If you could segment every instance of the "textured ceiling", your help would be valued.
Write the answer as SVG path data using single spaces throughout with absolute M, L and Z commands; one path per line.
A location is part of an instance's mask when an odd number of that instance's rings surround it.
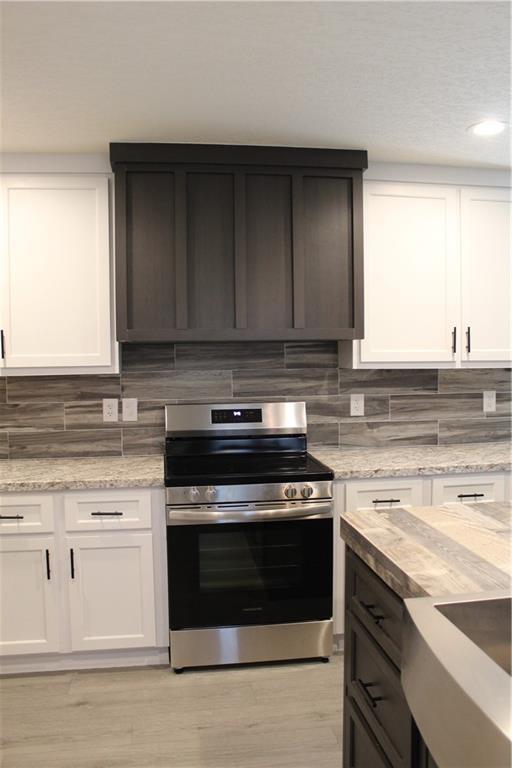
M 2 2 L 2 149 L 6 152 L 105 152 L 110 141 L 171 141 L 221 143 L 281 144 L 368 149 L 372 160 L 499 167 L 509 165 L 509 132 L 487 140 L 467 134 L 467 126 L 485 117 L 510 120 L 510 6 L 509 2 Z

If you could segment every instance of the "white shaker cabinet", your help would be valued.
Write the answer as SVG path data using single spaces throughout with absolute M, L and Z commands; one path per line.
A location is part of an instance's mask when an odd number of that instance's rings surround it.
M 512 357 L 512 329 L 511 282 L 512 278 L 511 261 L 512 248 L 511 231 L 512 191 L 505 188 L 462 188 L 461 196 L 462 331 L 463 335 L 462 362 L 510 361 Z
M 406 363 L 444 363 L 454 361 L 453 330 L 459 319 L 457 190 L 446 186 L 379 182 L 368 182 L 364 186 L 365 248 L 365 337 L 360 343 L 360 363 Z
M 0 655 L 32 654 L 54 652 L 59 649 L 60 637 L 60 619 L 58 607 L 58 579 L 54 541 L 54 536 L 41 537 L 25 535 L 0 536 Z
M 102 175 L 17 175 L 5 174 L 2 179 L 1 228 L 2 234 L 0 268 L 1 291 L 0 300 L 0 327 L 3 331 L 4 367 L 9 371 L 24 372 L 33 369 L 86 368 L 111 366 L 114 349 L 111 330 L 109 217 L 108 178 Z
M 72 651 L 77 651 L 155 646 L 155 615 L 152 538 L 152 533 L 109 533 L 96 535 L 86 534 L 65 537 L 69 558 L 69 597 Z

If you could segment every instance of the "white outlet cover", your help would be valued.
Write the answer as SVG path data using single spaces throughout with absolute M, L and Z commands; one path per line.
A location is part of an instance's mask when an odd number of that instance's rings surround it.
M 118 399 L 112 398 L 113 399 L 105 398 L 103 401 L 103 422 L 117 422 L 119 417 L 118 412 Z
M 350 394 L 350 416 L 364 416 L 364 394 Z
M 496 391 L 483 391 L 483 412 L 496 412 Z
M 122 398 L 122 417 L 123 421 L 134 422 L 138 421 L 138 398 Z

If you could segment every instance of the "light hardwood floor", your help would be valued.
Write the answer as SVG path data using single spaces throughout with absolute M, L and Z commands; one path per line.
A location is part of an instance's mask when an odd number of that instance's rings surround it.
M 110 671 L 88 671 L 47 675 L 7 677 L 0 680 L 1 731 L 2 745 L 0 766 L 8 768 L 341 768 L 342 656 L 335 656 L 328 665 L 317 662 L 183 672 L 177 676 L 167 668 L 144 668 Z

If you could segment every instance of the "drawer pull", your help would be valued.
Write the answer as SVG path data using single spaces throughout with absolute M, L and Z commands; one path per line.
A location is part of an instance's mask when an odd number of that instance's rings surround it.
M 368 604 L 361 601 L 362 606 L 369 615 L 376 625 L 387 618 L 383 615 L 382 615 L 375 611 L 375 604 Z
M 50 558 L 50 554 L 48 549 L 45 550 L 46 564 L 46 568 L 47 580 L 51 579 Z
M 389 498 L 391 499 L 375 499 L 371 502 L 374 504 L 385 504 L 400 503 L 400 499 Z
M 74 551 L 72 547 L 70 550 L 70 563 L 71 579 L 75 579 L 75 570 Z
M 112 517 L 123 516 L 123 512 L 113 511 L 115 512 L 104 512 L 99 511 L 95 512 L 91 512 L 91 516 L 99 516 Z
M 379 702 L 384 700 L 384 697 L 380 696 L 373 696 L 369 690 L 369 689 L 378 685 L 378 683 L 370 682 L 364 683 L 359 677 L 357 681 L 362 691 L 364 696 L 372 708 L 376 708 Z
M 457 497 L 461 499 L 466 498 L 480 498 L 485 496 L 485 494 L 483 493 L 469 493 L 465 494 L 461 493 Z
M 17 520 L 24 519 L 24 515 L 0 515 L 0 520 Z

